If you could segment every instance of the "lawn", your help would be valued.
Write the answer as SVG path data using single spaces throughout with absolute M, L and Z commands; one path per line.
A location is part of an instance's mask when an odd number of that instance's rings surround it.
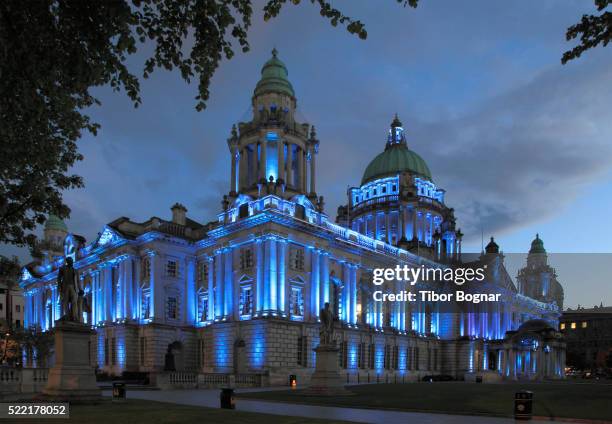
M 152 401 L 136 400 L 128 400 L 123 403 L 113 403 L 108 399 L 96 405 L 70 405 L 70 419 L 57 421 L 58 422 L 97 424 L 121 424 L 125 423 L 134 424 L 157 424 L 188 423 L 225 424 L 229 423 L 246 424 L 264 423 L 269 424 L 306 424 L 313 423 L 330 424 L 339 421 L 331 421 L 306 418 L 254 413 L 172 404 Z M 1 419 L 2 423 L 14 423 L 18 424 L 35 423 L 40 423 L 42 419 L 17 419 L 13 420 Z
M 435 382 L 433 383 L 387 384 L 373 384 L 348 387 L 356 395 L 352 396 L 329 398 L 323 397 L 301 396 L 300 390 L 288 391 L 259 392 L 238 394 L 239 398 L 254 398 L 258 399 L 332 406 L 341 406 L 359 408 L 367 408 L 477 415 L 512 416 L 514 395 L 516 391 L 525 389 L 534 392 L 534 415 L 554 418 L 558 417 L 603 420 L 612 420 L 612 384 L 560 382 L 550 383 L 517 383 L 483 384 L 456 382 Z

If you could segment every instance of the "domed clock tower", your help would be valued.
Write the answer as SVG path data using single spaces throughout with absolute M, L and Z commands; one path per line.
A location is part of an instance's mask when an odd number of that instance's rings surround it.
M 242 122 L 232 128 L 228 144 L 231 156 L 231 173 L 229 194 L 223 202 L 228 206 L 238 199 L 255 199 L 269 194 L 273 194 L 288 200 L 296 196 L 305 197 L 314 205 L 320 208 L 322 203 L 316 196 L 315 161 L 319 146 L 314 127 L 306 123 L 298 122 L 295 115 L 297 102 L 292 85 L 288 79 L 288 72 L 285 65 L 278 57 L 278 52 L 274 48 L 271 58 L 264 65 L 261 71 L 261 77 L 255 88 L 252 99 L 253 119 L 248 122 Z

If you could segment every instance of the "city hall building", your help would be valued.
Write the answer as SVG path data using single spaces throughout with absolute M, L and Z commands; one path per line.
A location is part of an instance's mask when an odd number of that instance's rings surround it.
M 329 302 L 338 321 L 336 331 L 340 366 L 348 381 L 411 381 L 434 375 L 447 375 L 460 379 L 482 375 L 486 380 L 563 378 L 564 344 L 557 330 L 563 295 L 553 271 L 545 266 L 546 255 L 539 237 L 532 243 L 533 259 L 522 272 L 518 289 L 504 267 L 502 254 L 493 239 L 475 260 L 467 262 L 461 250 L 462 233 L 456 226 L 453 210 L 445 205 L 444 190 L 436 185 L 426 162 L 408 146 L 401 122 L 396 115 L 380 145 L 383 150 L 366 168 L 360 184 L 348 190 L 347 204 L 339 208 L 336 220 L 327 215 L 316 183 L 317 155 L 326 152 L 312 125 L 296 121 L 296 97 L 285 66 L 275 52 L 265 64 L 252 96 L 252 120 L 232 127 L 229 140 L 229 189 L 216 220 L 203 224 L 188 217 L 186 208 L 178 203 L 171 207 L 172 219 L 153 217 L 142 223 L 122 217 L 104 226 L 91 244 L 69 232 L 64 223 L 52 215 L 45 226 L 45 257 L 25 267 L 21 283 L 25 298 L 25 325 L 51 331 L 59 315 L 57 272 L 67 256 L 74 258 L 90 309 L 82 318 L 96 330 L 90 357 L 100 371 L 119 376 L 122 372 L 146 372 L 154 376 L 167 374 L 173 368 L 204 385 L 226 382 L 229 376 L 239 384 L 287 384 L 288 375 L 296 374 L 299 382 L 307 382 L 315 366 L 315 349 L 319 341 L 318 312 Z M 397 265 L 413 267 L 487 267 L 487 279 L 460 286 L 466 292 L 500 294 L 501 302 L 461 303 L 450 309 L 437 302 L 375 302 L 372 295 L 377 289 L 389 292 L 431 290 L 432 286 L 423 282 L 411 286 L 399 281 L 373 286 L 372 275 L 375 268 L 393 268 Z M 453 293 L 459 286 L 451 282 L 435 286 L 438 292 Z

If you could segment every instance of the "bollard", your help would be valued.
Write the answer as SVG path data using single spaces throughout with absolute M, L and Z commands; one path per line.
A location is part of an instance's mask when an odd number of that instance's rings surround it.
M 114 382 L 112 388 L 112 401 L 115 402 L 121 402 L 126 400 L 126 388 L 124 383 Z
M 292 389 L 296 388 L 297 386 L 297 379 L 296 375 L 290 375 L 289 378 L 289 384 Z
M 221 389 L 220 398 L 220 407 L 223 409 L 235 409 L 234 389 L 230 388 L 223 388 Z
M 515 393 L 514 412 L 514 416 L 516 420 L 531 420 L 533 411 L 533 392 L 524 390 Z

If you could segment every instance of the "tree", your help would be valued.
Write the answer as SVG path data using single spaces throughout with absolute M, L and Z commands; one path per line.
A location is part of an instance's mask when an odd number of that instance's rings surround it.
M 601 44 L 605 47 L 612 39 L 612 12 L 607 11 L 597 15 L 583 15 L 580 22 L 567 29 L 566 38 L 569 41 L 580 37 L 580 44 L 563 54 L 562 61 L 563 64 L 580 57 L 584 52 Z M 595 6 L 600 13 L 611 4 L 612 0 L 595 0 Z
M 208 85 L 222 58 L 231 59 L 234 54 L 234 42 L 244 52 L 249 50 L 247 31 L 250 27 L 253 8 L 251 0 L 109 0 L 96 2 L 76 0 L 45 0 L 35 1 L 8 0 L 0 2 L 0 135 L 3 153 L 0 159 L 0 243 L 34 246 L 36 240 L 32 231 L 52 213 L 66 219 L 71 211 L 62 201 L 63 190 L 84 186 L 82 177 L 67 173 L 74 163 L 83 159 L 75 144 L 84 131 L 95 134 L 100 127 L 84 112 L 90 107 L 101 103 L 89 92 L 92 87 L 109 85 L 116 91 L 124 90 L 135 106 L 141 104 L 139 79 L 126 67 L 126 59 L 145 42 L 153 44 L 153 54 L 145 62 L 142 77 L 147 78 L 155 69 L 178 70 L 188 84 L 192 78 L 198 79 L 197 110 L 203 110 L 209 97 Z M 326 0 L 309 0 L 333 26 L 341 25 L 364 40 L 367 36 L 364 24 L 345 15 Z M 277 16 L 288 0 L 268 0 L 263 7 L 265 21 Z M 414 8 L 419 0 L 394 0 Z M 296 6 L 301 0 L 290 0 Z M 193 41 L 189 50 L 186 41 Z

